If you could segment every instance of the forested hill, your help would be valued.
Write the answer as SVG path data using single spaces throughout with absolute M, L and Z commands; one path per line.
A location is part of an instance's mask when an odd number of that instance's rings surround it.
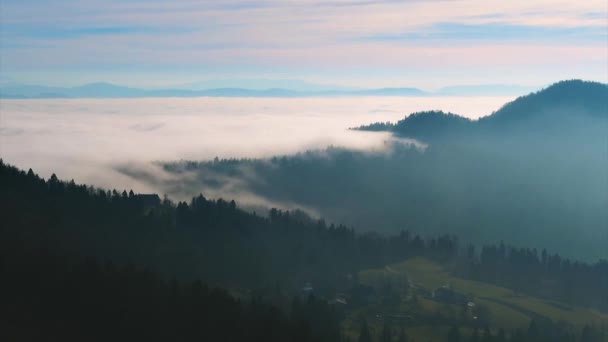
M 3 223 L 0 233 L 0 247 L 5 255 L 17 255 L 27 252 L 43 251 L 60 256 L 91 256 L 124 264 L 133 264 L 183 279 L 203 278 L 216 284 L 239 288 L 280 288 L 296 292 L 305 282 L 312 282 L 320 288 L 346 289 L 353 285 L 351 276 L 359 270 L 378 267 L 415 256 L 425 256 L 445 265 L 458 264 L 458 272 L 483 281 L 488 281 L 538 295 L 547 295 L 568 302 L 608 310 L 608 298 L 604 290 L 608 285 L 608 270 L 606 262 L 588 264 L 572 261 L 555 254 L 527 249 L 487 245 L 479 255 L 471 245 L 464 252 L 456 237 L 425 238 L 405 232 L 387 238 L 374 234 L 357 234 L 347 227 L 330 225 L 321 220 L 314 220 L 300 212 L 283 212 L 272 208 L 267 218 L 240 210 L 233 201 L 205 199 L 202 195 L 192 199 L 191 203 L 182 202 L 175 204 L 166 199 L 149 207 L 133 192 L 106 191 L 59 180 L 53 175 L 48 181 L 40 178 L 30 170 L 26 173 L 0 161 L 0 206 Z M 503 268 L 505 277 L 496 278 L 496 268 Z M 549 289 L 541 284 L 551 284 Z
M 520 97 L 513 101 L 506 104 L 495 112 L 476 121 L 451 113 L 446 113 L 439 111 L 429 111 L 414 113 L 395 123 L 376 123 L 362 126 L 355 129 L 376 131 L 383 130 L 391 131 L 397 134 L 429 142 L 461 140 L 476 137 L 493 138 L 502 137 L 506 134 L 517 136 L 521 134 L 536 134 L 545 138 L 546 133 L 568 132 L 573 131 L 580 134 L 580 130 L 592 128 L 598 123 L 608 119 L 608 85 L 600 83 L 577 80 L 570 80 L 556 83 L 542 90 Z M 602 134 L 599 130 L 591 129 L 590 134 Z
M 358 227 L 388 231 L 404 226 L 415 232 L 430 230 L 457 235 L 463 239 L 477 241 L 503 240 L 519 245 L 535 246 L 542 243 L 561 253 L 592 260 L 608 257 L 607 207 L 608 203 L 608 85 L 599 83 L 578 81 L 562 81 L 538 92 L 523 96 L 483 119 L 474 121 L 452 114 L 437 112 L 415 113 L 396 123 L 377 123 L 363 129 L 376 131 L 390 130 L 398 137 L 413 138 L 426 143 L 427 148 L 418 154 L 393 145 L 385 155 L 339 152 L 330 164 L 326 158 L 306 158 L 288 157 L 278 170 L 256 166 L 256 176 L 273 185 L 251 182 L 272 200 L 292 201 L 319 210 L 324 216 L 350 224 L 348 216 L 357 216 Z M 309 198 L 322 191 L 330 196 L 336 192 L 350 194 L 348 202 L 327 201 L 316 208 L 313 203 L 320 203 L 327 195 Z M 295 179 L 294 172 L 301 183 L 309 183 L 296 191 L 289 191 L 277 184 L 284 178 Z M 314 178 L 299 172 L 303 164 L 307 166 L 307 172 L 315 172 Z M 375 203 L 385 203 L 388 207 L 378 208 Z M 357 215 L 363 209 L 367 215 Z
M 608 84 L 578 80 L 570 80 L 556 83 L 542 90 L 518 98 L 514 101 L 508 103 L 491 115 L 482 119 L 481 122 L 489 122 L 497 124 L 511 120 L 519 120 L 528 118 L 535 115 L 547 115 L 547 119 L 551 119 L 552 112 L 556 111 L 565 112 L 570 115 L 588 115 L 608 119 Z
M 374 234 L 355 234 L 353 229 L 316 220 L 299 211 L 286 212 L 272 209 L 267 216 L 260 216 L 239 209 L 234 201 L 212 200 L 200 195 L 187 202 L 174 203 L 167 199 L 150 204 L 140 195 L 125 191 L 107 191 L 60 180 L 54 175 L 47 180 L 42 179 L 31 170 L 25 172 L 0 162 L 0 202 L 3 224 L 1 230 L 0 245 L 4 251 L 35 250 L 43 249 L 64 255 L 94 256 L 150 268 L 166 275 L 187 279 L 202 277 L 213 283 L 226 286 L 250 288 L 279 286 L 289 290 L 299 289 L 305 282 L 313 282 L 320 287 L 338 283 L 357 270 L 377 266 L 427 252 L 438 257 L 447 258 L 455 252 L 455 242 L 446 237 L 440 249 L 425 251 L 423 239 L 408 234 L 387 239 Z
M 0 208 L 3 223 L 0 229 L 0 315 L 11 318 L 0 323 L 0 337 L 18 341 L 40 340 L 163 340 L 179 331 L 180 340 L 204 339 L 238 341 L 245 335 L 252 341 L 338 341 L 342 339 L 338 326 L 339 313 L 327 305 L 336 294 L 351 298 L 354 311 L 366 302 L 358 296 L 367 289 L 358 282 L 358 271 L 420 256 L 433 260 L 461 276 L 510 288 L 519 292 L 576 305 L 608 311 L 608 264 L 603 261 L 592 264 L 580 263 L 543 251 L 510 247 L 503 244 L 485 246 L 479 253 L 474 246 L 461 247 L 455 237 L 422 238 L 406 232 L 390 237 L 368 234 L 361 235 L 343 226 L 326 225 L 322 220 L 314 220 L 299 212 L 283 212 L 272 208 L 267 218 L 240 210 L 234 201 L 210 200 L 198 195 L 189 203 L 158 199 L 153 195 L 139 195 L 132 192 L 107 191 L 60 180 L 54 175 L 46 181 L 30 170 L 26 173 L 0 161 Z M 255 300 L 243 302 L 224 291 L 210 289 L 196 278 L 232 289 Z M 285 299 L 298 294 L 313 283 L 315 296 L 291 304 Z M 561 337 L 552 341 L 571 341 Z M 515 332 L 510 340 L 517 341 Z
M 57 341 L 67 342 L 148 341 L 216 341 L 237 342 L 241 341 L 272 342 L 296 341 L 307 342 L 342 342 L 338 316 L 325 300 L 311 296 L 303 300 L 295 297 L 290 305 L 280 307 L 252 296 L 239 298 L 223 289 L 210 287 L 199 280 L 188 282 L 175 279 L 169 280 L 153 272 L 90 257 L 83 261 L 72 260 L 41 250 L 31 253 L 10 254 L 3 250 L 0 254 L 0 316 L 0 340 L 16 342 Z

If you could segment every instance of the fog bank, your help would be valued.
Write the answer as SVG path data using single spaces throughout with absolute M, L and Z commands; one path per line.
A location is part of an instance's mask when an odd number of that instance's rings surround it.
M 389 134 L 350 131 L 346 128 L 377 121 L 395 121 L 412 112 L 433 109 L 456 112 L 474 118 L 486 115 L 512 99 L 511 97 L 363 97 L 359 98 L 187 98 L 109 99 L 70 99 L 0 100 L 0 158 L 23 169 L 31 168 L 45 178 L 54 172 L 60 177 L 103 187 L 130 188 L 142 192 L 163 191 L 144 179 L 135 179 L 115 171 L 123 164 L 148 164 L 152 161 L 167 160 L 207 160 L 217 156 L 221 158 L 265 157 L 278 154 L 289 154 L 308 149 L 322 148 L 331 145 L 357 149 L 382 148 Z

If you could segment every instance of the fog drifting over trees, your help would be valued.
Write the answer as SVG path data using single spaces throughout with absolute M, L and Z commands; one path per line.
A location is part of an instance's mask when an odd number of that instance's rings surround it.
M 347 131 L 348 127 L 357 126 L 374 121 L 396 120 L 411 112 L 433 108 L 458 112 L 474 118 L 487 114 L 511 98 L 505 97 L 434 97 L 376 97 L 349 98 L 288 98 L 196 98 L 190 99 L 168 98 L 134 99 L 61 99 L 17 100 L 0 99 L 0 154 L 6 161 L 23 168 L 33 168 L 46 178 L 54 172 L 61 177 L 107 187 L 127 187 L 142 191 L 167 191 L 113 171 L 116 166 L 135 164 L 140 168 L 157 169 L 150 161 L 187 159 L 194 160 L 208 160 L 217 157 L 223 158 L 268 157 L 273 155 L 294 153 L 308 149 L 324 148 L 330 145 L 359 149 L 381 148 L 390 135 L 385 133 L 377 134 Z M 197 193 L 205 189 L 191 189 Z

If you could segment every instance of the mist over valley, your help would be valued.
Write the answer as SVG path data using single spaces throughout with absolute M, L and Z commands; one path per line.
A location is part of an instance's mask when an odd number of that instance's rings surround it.
M 608 342 L 608 10 L 606 0 L 414 1 L 373 0 L 289 1 L 264 0 L 84 1 L 58 0 L 0 1 L 0 341 L 122 342 Z
M 383 149 L 391 135 L 351 131 L 347 129 L 374 121 L 395 121 L 412 112 L 433 108 L 464 113 L 472 118 L 483 117 L 512 97 L 443 97 L 435 98 L 413 97 L 383 97 L 286 99 L 270 98 L 215 98 L 204 97 L 190 99 L 168 98 L 133 99 L 40 99 L 30 100 L 0 99 L 0 152 L 5 161 L 26 168 L 32 168 L 47 178 L 54 172 L 59 176 L 104 187 L 131 188 L 142 192 L 153 191 L 183 199 L 183 195 L 137 179 L 127 178 L 115 171 L 116 167 L 132 164 L 153 170 L 156 161 L 197 160 L 210 160 L 214 158 L 257 158 L 296 153 L 311 149 L 324 149 L 330 145 L 361 150 Z M 194 187 L 187 192 L 196 194 L 206 189 Z

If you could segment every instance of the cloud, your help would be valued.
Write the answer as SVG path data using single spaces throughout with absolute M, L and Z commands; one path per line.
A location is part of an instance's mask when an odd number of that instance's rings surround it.
M 490 113 L 512 98 L 438 98 L 405 98 L 367 98 L 313 98 L 291 99 L 248 98 L 118 99 L 76 99 L 0 100 L 2 119 L 0 123 L 0 155 L 6 161 L 24 169 L 31 168 L 46 178 L 55 172 L 60 177 L 104 187 L 133 189 L 141 192 L 154 191 L 162 193 L 166 191 L 150 178 L 130 177 L 118 171 L 126 165 L 130 170 L 141 170 L 154 175 L 156 180 L 172 182 L 149 165 L 151 161 L 192 160 L 210 160 L 217 156 L 221 158 L 261 158 L 279 154 L 290 154 L 309 149 L 322 149 L 331 145 L 361 150 L 383 149 L 389 134 L 348 131 L 348 127 L 358 126 L 374 121 L 397 121 L 408 113 L 435 108 L 476 117 Z M 202 189 L 182 187 L 181 193 L 197 193 Z M 380 105 L 385 112 L 368 113 Z
M 131 125 L 130 128 L 131 129 L 138 132 L 149 132 L 157 130 L 165 126 L 165 123 L 139 123 L 137 124 Z
M 25 132 L 23 129 L 14 127 L 0 127 L 0 136 L 6 136 L 19 135 L 24 133 Z
M 203 194 L 207 198 L 216 199 L 220 198 L 237 200 L 240 206 L 251 209 L 261 209 L 276 208 L 286 210 L 298 209 L 314 216 L 319 216 L 319 212 L 312 208 L 294 202 L 273 200 L 256 193 L 251 189 L 251 185 L 260 181 L 255 172 L 244 165 L 240 167 L 236 176 L 229 176 L 215 172 L 209 168 L 201 168 L 195 172 L 189 171 L 180 164 L 175 164 L 173 172 L 167 172 L 160 163 L 129 163 L 115 166 L 114 170 L 122 175 L 145 183 L 158 193 L 169 194 L 173 200 L 188 201 L 199 194 Z
M 532 42 L 544 45 L 554 44 L 558 45 L 592 43 L 598 44 L 604 42 L 608 39 L 608 31 L 599 27 L 556 27 L 530 26 L 494 23 L 480 24 L 438 23 L 428 28 L 412 33 L 378 35 L 362 38 L 361 41 L 386 41 L 396 43 L 403 42 L 409 44 L 413 42 L 423 42 L 427 45 L 437 41 L 446 42 L 451 41 L 477 43 L 483 42 L 493 44 L 498 41 L 502 44 Z
M 474 70 L 477 50 L 485 50 L 482 55 L 491 58 L 498 57 L 503 65 L 509 59 L 490 53 L 495 46 L 508 46 L 509 56 L 518 56 L 513 66 L 523 74 L 528 74 L 548 55 L 554 71 L 562 70 L 565 65 L 584 64 L 591 75 L 604 75 L 607 67 L 592 60 L 597 56 L 607 59 L 608 53 L 605 48 L 607 7 L 604 0 L 571 1 L 555 0 L 489 2 L 485 0 L 407 1 L 336 0 L 324 3 L 302 0 L 248 2 L 240 0 L 210 1 L 103 1 L 44 0 L 3 3 L 0 58 L 5 71 L 17 73 L 35 70 L 74 70 L 86 73 L 120 69 L 126 73 L 135 68 L 145 68 L 153 73 L 163 68 L 180 66 L 191 70 L 198 66 L 234 73 L 236 69 L 248 68 L 259 77 L 281 68 L 317 70 L 317 76 L 324 76 L 324 69 L 343 69 L 351 72 L 372 71 L 377 64 L 389 68 L 424 68 L 427 72 L 444 66 L 446 44 L 457 58 L 449 59 L 453 66 Z M 528 69 L 521 68 L 520 60 L 529 60 Z M 560 50 L 576 51 L 561 55 Z M 180 83 L 180 78 L 169 82 Z M 572 58 L 575 53 L 583 57 Z
M 396 112 L 393 110 L 383 109 L 379 108 L 378 109 L 374 109 L 367 111 L 371 114 L 378 113 L 392 113 Z

